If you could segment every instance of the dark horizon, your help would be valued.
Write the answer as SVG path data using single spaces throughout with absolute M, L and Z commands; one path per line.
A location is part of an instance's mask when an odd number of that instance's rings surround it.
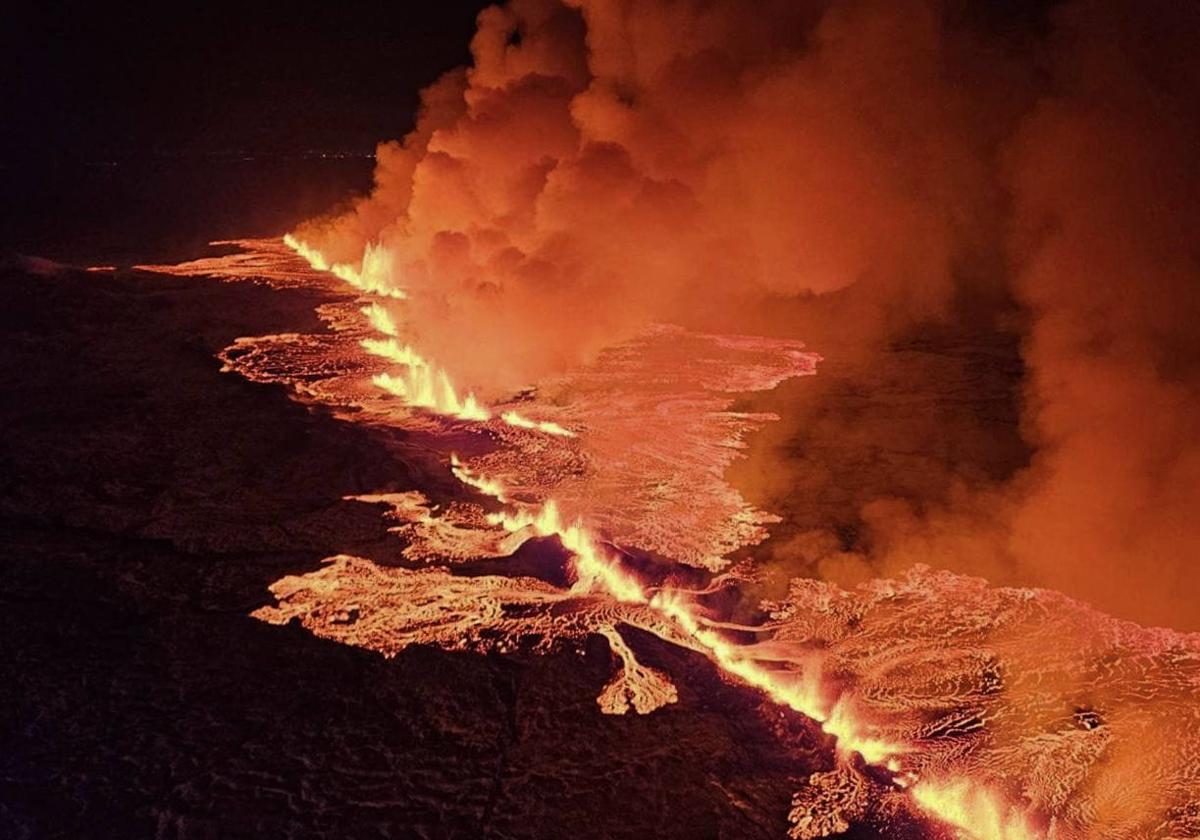
M 160 4 L 113 6 L 75 3 L 27 4 L 10 15 L 3 49 L 5 69 L 0 82 L 7 114 L 0 132 L 0 165 L 12 171 L 28 165 L 98 165 L 144 157 L 288 157 L 319 152 L 369 156 L 378 142 L 403 137 L 415 124 L 420 91 L 446 71 L 470 64 L 469 46 L 478 13 L 492 4 L 486 0 L 451 0 L 434 4 L 338 3 L 298 2 L 287 9 L 252 7 L 226 1 L 186 7 Z M 1051 0 L 1009 0 L 962 6 L 959 15 L 978 19 L 1000 36 L 1043 26 Z
M 479 0 L 457 0 L 440 4 L 297 3 L 285 15 L 277 9 L 218 2 L 184 9 L 162 4 L 119 13 L 110 5 L 58 4 L 20 9 L 10 23 L 5 98 L 8 104 L 0 156 L 6 162 L 22 160 L 101 162 L 117 157 L 148 154 L 294 154 L 313 149 L 369 154 L 378 140 L 401 136 L 413 123 L 419 90 L 446 71 L 469 61 L 467 48 L 477 12 L 487 5 Z
M 216 238 L 272 235 L 369 189 L 375 144 L 403 136 L 415 123 L 419 91 L 446 71 L 469 62 L 468 44 L 483 0 L 457 0 L 440 4 L 298 3 L 285 15 L 276 9 L 221 2 L 201 6 L 147 5 L 141 8 L 63 3 L 21 7 L 10 19 L 5 36 L 3 87 L 6 115 L 0 131 L 0 175 L 6 184 L 0 211 L 0 255 L 17 253 L 79 263 L 128 263 L 148 259 L 180 259 Z

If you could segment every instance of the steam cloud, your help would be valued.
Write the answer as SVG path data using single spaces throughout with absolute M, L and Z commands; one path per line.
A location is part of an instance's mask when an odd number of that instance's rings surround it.
M 1200 60 L 1200 5 L 1168 2 L 1085 2 L 1000 15 L 955 0 L 839 0 L 835 2 L 517 0 L 481 13 L 471 68 L 448 74 L 425 91 L 417 129 L 402 141 L 380 145 L 374 192 L 344 213 L 309 223 L 297 233 L 335 260 L 357 261 L 369 242 L 386 244 L 410 297 L 404 313 L 414 344 L 479 393 L 515 388 L 577 362 L 653 320 L 787 332 L 821 350 L 826 337 L 867 358 L 903 332 L 941 321 L 1017 330 L 1024 364 L 1021 432 L 1034 453 L 1028 466 L 1002 479 L 956 475 L 954 492 L 915 503 L 880 494 L 855 498 L 866 531 L 853 540 L 817 533 L 796 544 L 794 562 L 836 577 L 891 570 L 917 561 L 987 574 L 992 580 L 1050 585 L 1137 620 L 1200 628 L 1200 515 Z M 786 488 L 792 476 L 782 460 L 763 481 Z

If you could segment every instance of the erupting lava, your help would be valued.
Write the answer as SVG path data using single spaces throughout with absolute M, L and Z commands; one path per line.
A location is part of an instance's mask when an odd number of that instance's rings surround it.
M 493 416 L 470 391 L 460 396 L 447 371 L 424 358 L 409 345 L 401 345 L 397 340 L 399 333 L 395 322 L 387 309 L 378 303 L 372 303 L 362 309 L 372 327 L 387 338 L 363 338 L 360 345 L 369 353 L 389 360 L 401 368 L 401 373 L 382 372 L 373 376 L 372 381 L 377 387 L 403 399 L 411 405 L 463 420 L 484 422 Z M 346 264 L 330 265 L 319 252 L 288 234 L 282 240 L 317 271 L 328 271 L 363 292 L 395 299 L 405 299 L 405 293 L 394 285 L 391 275 L 392 256 L 382 245 L 371 245 L 365 251 L 359 268 Z M 572 432 L 553 422 L 529 420 L 512 410 L 501 414 L 502 421 L 511 425 L 561 436 L 573 436 Z
M 851 592 L 821 581 L 795 580 L 787 599 L 761 605 L 760 620 L 728 621 L 712 595 L 738 590 L 746 571 L 728 567 L 727 554 L 763 539 L 770 516 L 749 507 L 721 476 L 746 433 L 772 418 L 731 411 L 733 395 L 813 372 L 815 358 L 791 342 L 658 328 L 523 398 L 522 408 L 553 419 L 533 421 L 502 404 L 493 409 L 456 390 L 447 374 L 401 341 L 405 328 L 388 307 L 399 301 L 375 251 L 350 284 L 370 293 L 321 306 L 330 333 L 241 339 L 224 353 L 226 367 L 255 380 L 288 382 L 299 398 L 349 410 L 346 419 L 423 429 L 422 445 L 440 453 L 462 492 L 409 491 L 356 497 L 361 503 L 383 506 L 404 562 L 393 566 L 339 554 L 314 573 L 284 577 L 270 587 L 277 602 L 254 613 L 269 623 L 297 620 L 318 635 L 392 655 L 415 643 L 479 651 L 549 651 L 597 635 L 607 639 L 617 671 L 596 699 L 602 712 L 648 714 L 680 701 L 672 675 L 643 664 L 628 630 L 703 655 L 722 675 L 803 716 L 836 740 L 837 765 L 813 774 L 794 796 L 790 834 L 797 838 L 829 837 L 861 822 L 884 828 L 898 811 L 924 813 L 960 836 L 999 840 L 1178 837 L 1200 833 L 1197 718 L 1200 683 L 1200 638 L 1115 621 L 1063 596 L 1041 590 L 992 588 L 981 580 L 919 569 L 903 579 L 872 581 Z M 522 544 L 539 538 L 562 547 L 539 552 L 539 576 L 457 574 L 462 564 L 511 556 Z M 266 276 L 323 278 L 322 256 L 294 241 L 288 244 L 315 269 L 308 274 L 278 251 L 254 256 Z M 399 410 L 379 389 L 398 395 L 418 412 Z M 1153 744 L 1156 764 L 1148 768 L 1140 751 Z
M 391 281 L 391 255 L 382 245 L 374 244 L 366 246 L 359 267 L 343 263 L 329 264 L 320 253 L 288 234 L 283 237 L 284 243 L 307 261 L 316 271 L 327 271 L 363 292 L 402 300 L 406 296 L 403 290 L 393 285 Z
M 661 588 L 649 596 L 641 583 L 601 546 L 599 540 L 578 521 L 565 525 L 552 499 L 535 511 L 490 514 L 489 520 L 512 532 L 530 531 L 539 536 L 555 536 L 573 556 L 576 579 L 572 592 L 586 593 L 598 590 L 625 604 L 645 604 L 670 621 L 672 632 L 658 633 L 664 641 L 685 644 L 707 655 L 724 672 L 763 692 L 771 699 L 819 723 L 823 731 L 835 737 L 840 753 L 857 753 L 867 762 L 888 770 L 898 788 L 910 787 L 918 805 L 942 820 L 985 840 L 1030 840 L 1041 835 L 1018 809 L 1010 807 L 990 791 L 972 786 L 967 779 L 921 781 L 917 773 L 903 771 L 904 744 L 873 735 L 859 719 L 847 695 L 830 702 L 822 685 L 813 678 L 819 667 L 798 672 L 773 670 L 708 626 L 706 618 L 683 593 Z M 465 483 L 503 502 L 506 496 L 500 483 L 469 473 L 453 455 L 454 473 Z M 617 649 L 627 672 L 635 663 L 623 644 Z M 603 631 L 611 643 L 620 636 L 614 628 Z

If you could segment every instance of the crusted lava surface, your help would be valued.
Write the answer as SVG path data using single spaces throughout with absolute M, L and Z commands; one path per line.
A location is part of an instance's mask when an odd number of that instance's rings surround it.
M 294 623 L 275 627 L 249 615 L 274 600 L 268 587 L 285 576 L 312 573 L 331 555 L 395 556 L 379 506 L 346 496 L 418 490 L 432 498 L 459 491 L 442 463 L 402 430 L 346 422 L 322 407 L 297 404 L 282 387 L 223 373 L 217 355 L 238 336 L 322 328 L 312 312 L 331 293 L 126 272 L 115 276 L 19 265 L 5 268 L 0 291 L 4 397 L 0 404 L 0 600 L 0 835 L 17 838 L 450 837 L 782 837 L 788 832 L 787 815 L 798 780 L 835 766 L 830 744 L 809 721 L 721 678 L 706 658 L 633 631 L 627 637 L 642 663 L 668 673 L 678 687 L 678 701 L 650 715 L 602 715 L 595 700 L 613 671 L 613 655 L 601 637 L 545 655 L 479 653 L 412 644 L 390 658 L 311 634 Z M 917 836 L 918 826 L 899 816 L 887 836 Z M 876 829 L 856 825 L 849 836 L 879 836 Z

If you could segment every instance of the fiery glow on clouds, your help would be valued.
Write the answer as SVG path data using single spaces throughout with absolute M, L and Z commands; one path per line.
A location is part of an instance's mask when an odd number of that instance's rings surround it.
M 1194 836 L 1200 745 L 1192 726 L 1200 693 L 1200 638 L 1116 621 L 1052 591 L 992 587 L 982 580 L 926 570 L 869 582 L 853 590 L 810 579 L 795 579 L 786 598 L 762 604 L 761 619 L 733 623 L 710 597 L 753 582 L 754 568 L 735 567 L 697 588 L 632 569 L 633 547 L 656 534 L 666 559 L 696 529 L 718 525 L 731 511 L 704 486 L 714 461 L 733 447 L 726 400 L 700 400 L 689 384 L 694 366 L 708 386 L 738 391 L 809 372 L 792 345 L 737 336 L 689 336 L 674 330 L 620 348 L 568 380 L 580 405 L 562 407 L 573 417 L 586 404 L 589 421 L 578 436 L 566 439 L 507 424 L 471 423 L 372 407 L 380 399 L 356 372 L 377 362 L 360 345 L 371 302 L 347 297 L 318 310 L 334 331 L 312 336 L 290 334 L 241 339 L 224 357 L 228 368 L 260 381 L 291 382 L 299 399 L 360 406 L 347 420 L 421 425 L 429 445 L 443 433 L 455 448 L 477 434 L 501 446 L 488 454 L 445 458 L 467 494 L 434 503 L 415 491 L 362 496 L 362 503 L 382 506 L 407 565 L 388 566 L 340 554 L 316 572 L 284 577 L 270 588 L 277 602 L 256 612 L 262 620 L 283 623 L 296 619 L 316 634 L 391 655 L 411 644 L 433 644 L 456 650 L 539 652 L 577 644 L 592 634 L 608 639 L 616 673 L 596 697 L 601 712 L 656 714 L 682 700 L 670 674 L 644 666 L 625 627 L 702 654 L 732 681 L 760 692 L 769 705 L 796 709 L 838 739 L 838 763 L 800 783 L 789 816 L 793 838 L 828 838 L 864 822 L 883 832 L 899 810 L 915 809 L 969 837 L 1003 840 Z M 510 556 L 523 542 L 547 536 L 567 550 L 566 584 L 515 575 L 456 574 L 463 563 Z M 630 469 L 610 459 L 603 429 L 662 414 L 687 419 L 652 429 Z M 586 504 L 551 504 L 582 474 L 589 491 L 570 495 L 604 505 L 614 489 L 632 516 L 650 518 L 656 529 L 622 532 L 619 516 L 592 517 Z M 639 506 L 648 480 L 652 497 L 679 493 L 698 516 L 682 520 L 671 506 Z M 718 445 L 698 448 L 696 464 L 669 458 L 697 437 Z M 695 469 L 679 487 L 659 483 L 664 476 Z M 504 466 L 502 481 L 482 465 Z M 293 277 L 322 280 L 293 267 Z M 744 545 L 755 532 L 735 530 Z
M 839 692 L 826 680 L 825 656 L 817 649 L 778 647 L 769 656 L 755 646 L 732 643 L 718 622 L 712 622 L 693 594 L 671 588 L 651 587 L 624 566 L 618 556 L 580 519 L 566 522 L 553 499 L 533 504 L 514 501 L 502 482 L 477 472 L 452 453 L 449 457 L 452 474 L 465 485 L 500 503 L 505 509 L 485 515 L 485 521 L 523 541 L 533 537 L 554 537 L 570 555 L 573 583 L 568 590 L 547 590 L 539 586 L 522 595 L 520 581 L 494 584 L 509 589 L 509 598 L 545 605 L 562 600 L 600 598 L 635 611 L 623 619 L 668 641 L 700 651 L 728 676 L 764 693 L 766 697 L 817 722 L 823 731 L 834 736 L 844 763 L 856 755 L 888 776 L 895 791 L 908 791 L 914 804 L 969 836 L 989 840 L 1028 840 L 1042 836 L 1021 809 L 987 786 L 976 783 L 970 776 L 947 774 L 945 769 L 923 776 L 925 759 L 910 738 L 888 734 L 893 729 L 872 722 L 879 712 L 855 692 Z M 598 620 L 591 629 L 607 638 L 622 667 L 597 700 L 603 711 L 623 714 L 631 708 L 646 714 L 678 698 L 667 676 L 641 665 L 613 626 Z M 361 340 L 364 349 L 410 367 L 422 364 L 416 352 L 395 343 L 396 324 L 377 303 L 361 308 L 374 327 L 389 338 Z M 842 823 L 809 820 L 803 809 L 794 814 L 794 837 L 822 837 L 828 832 L 809 827 Z M 307 586 L 301 578 L 276 591 L 282 600 L 292 599 Z M 446 598 L 445 580 L 433 577 L 425 600 Z M 471 627 L 504 626 L 499 616 L 478 615 Z M 423 512 L 420 519 L 444 535 L 450 533 Z M 550 640 L 560 631 L 534 623 Z M 276 613 L 269 610 L 262 617 L 276 621 Z M 403 613 L 405 608 L 395 604 L 390 608 Z
M 955 324 L 968 333 L 1010 331 L 1021 350 L 1020 432 L 1033 457 L 996 473 L 953 462 L 908 497 L 889 487 L 858 487 L 848 503 L 859 528 L 825 528 L 810 542 L 828 550 L 780 558 L 788 568 L 850 581 L 927 562 L 1009 583 L 1060 588 L 1134 621 L 1200 629 L 1200 579 L 1189 567 L 1200 548 L 1200 523 L 1188 513 L 1200 505 L 1200 376 L 1196 279 L 1200 75 L 1194 71 L 1200 20 L 1193 3 L 1098 0 L 974 7 L 941 0 L 873 0 L 634 3 L 594 0 L 515 0 L 480 15 L 469 68 L 451 72 L 425 90 L 415 130 L 378 147 L 374 190 L 347 211 L 303 224 L 294 234 L 360 287 L 409 293 L 408 342 L 482 403 L 573 368 L 656 321 L 712 331 L 794 336 L 869 360 L 900 338 L 919 339 L 932 324 Z M 790 493 L 792 465 L 780 457 L 763 465 L 763 485 Z M 948 440 L 932 418 L 914 433 L 954 449 L 975 440 Z

